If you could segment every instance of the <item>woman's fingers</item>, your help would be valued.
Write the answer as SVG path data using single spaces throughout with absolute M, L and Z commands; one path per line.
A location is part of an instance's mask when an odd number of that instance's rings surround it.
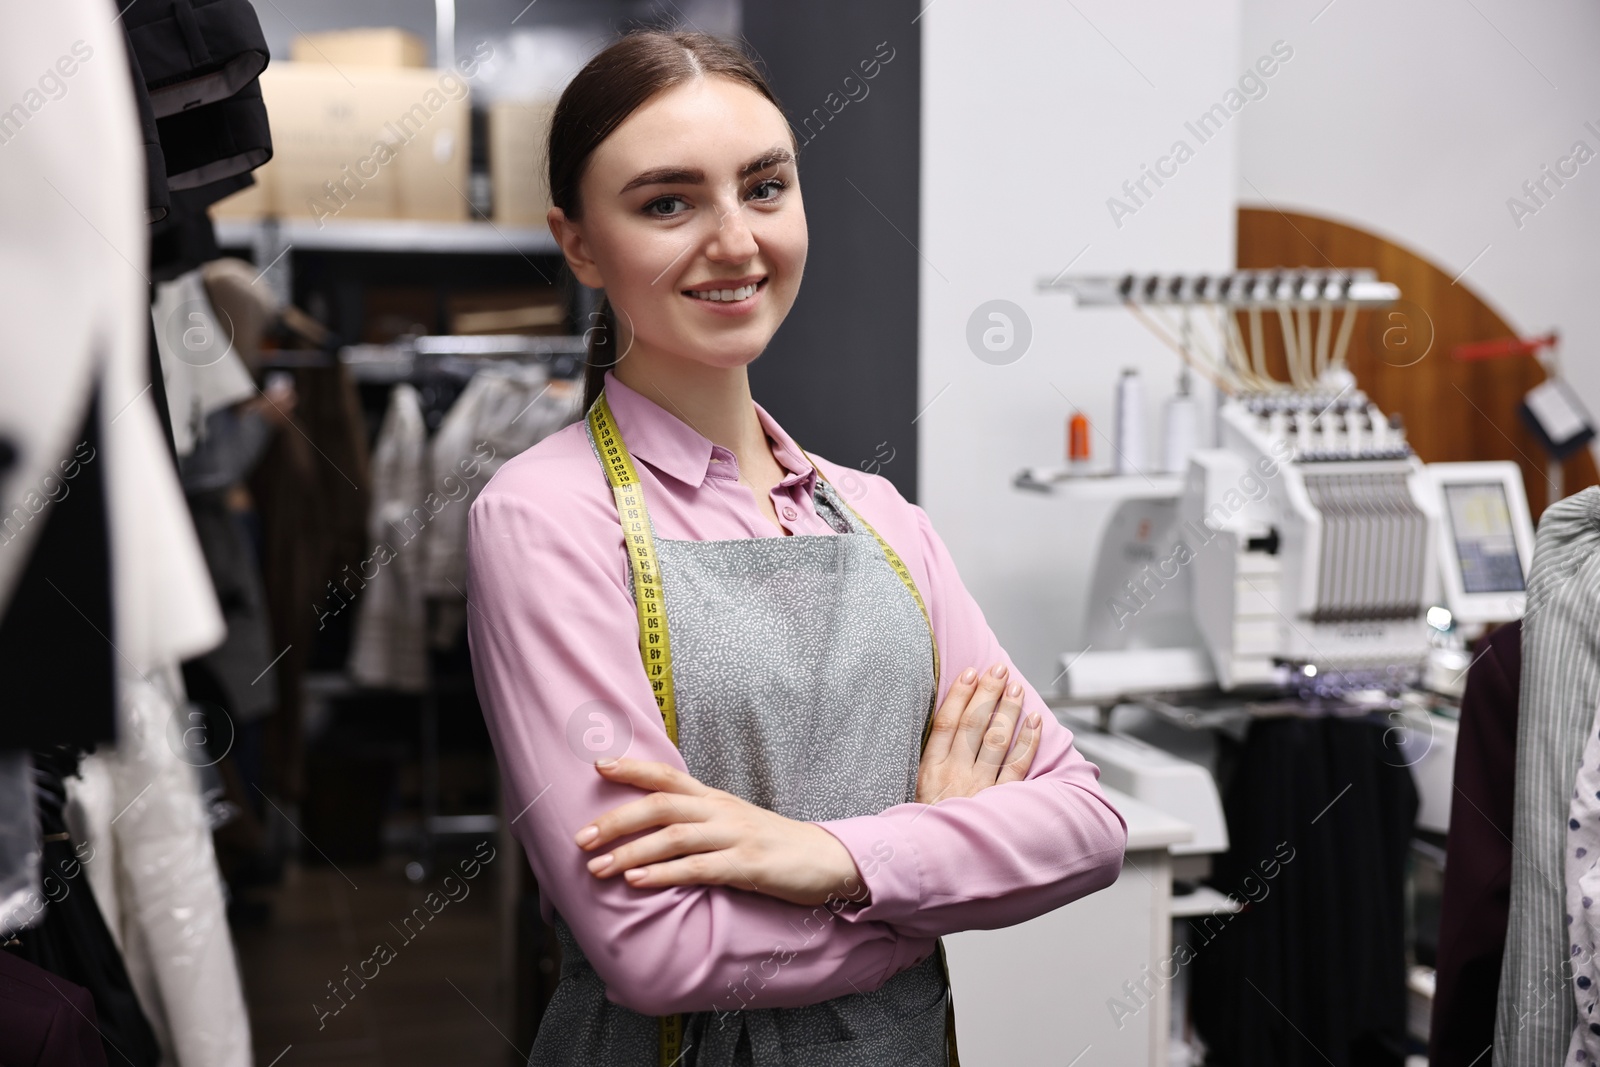
M 969 667 L 955 679 L 943 702 L 937 710 L 922 757 L 924 762 L 940 762 L 948 756 L 955 733 L 977 682 L 977 672 L 976 668 Z
M 686 772 L 663 762 L 623 758 L 611 761 L 602 761 L 595 764 L 596 770 L 609 780 L 638 786 L 645 789 L 694 795 L 704 795 L 712 790 Z
M 594 851 L 614 840 L 646 829 L 699 820 L 706 817 L 703 801 L 699 798 L 667 793 L 653 793 L 607 811 L 575 834 L 575 842 L 586 851 Z
M 729 851 L 699 853 L 644 866 L 634 867 L 626 871 L 624 877 L 630 885 L 653 888 L 676 885 L 725 885 L 760 892 L 760 887 L 740 872 L 738 865 L 732 862 Z
M 645 829 L 704 817 L 703 799 L 713 791 L 685 772 L 661 762 L 623 759 L 610 764 L 597 764 L 597 771 L 610 780 L 656 791 L 612 809 L 576 832 L 574 839 L 580 847 L 591 851 L 619 837 Z
M 977 762 L 991 717 L 1000 698 L 1007 678 L 1007 669 L 1004 663 L 998 663 L 981 675 L 961 717 L 951 751 L 964 753 L 967 761 Z
M 1042 735 L 1042 719 L 1040 713 L 1034 712 L 1027 716 L 1020 729 L 1018 739 L 1010 757 L 1001 769 L 995 784 L 1024 780 L 1037 753 Z
M 983 735 L 982 744 L 975 762 L 991 769 L 997 775 L 1011 746 L 1015 726 L 1021 716 L 1023 688 L 1019 682 L 1012 682 L 1006 688 Z
M 717 852 L 733 844 L 733 840 L 721 840 L 727 827 L 720 827 L 715 823 L 696 820 L 669 824 L 654 832 L 605 852 L 588 860 L 586 865 L 592 874 L 601 877 L 609 877 L 649 865 L 657 865 L 684 857 Z M 733 866 L 725 857 L 718 861 L 722 866 Z

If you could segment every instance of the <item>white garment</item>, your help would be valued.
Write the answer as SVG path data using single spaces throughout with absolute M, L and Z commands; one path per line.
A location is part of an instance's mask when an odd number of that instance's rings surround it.
M 427 505 L 427 432 L 417 389 L 403 382 L 393 388 L 371 459 L 372 501 L 368 521 L 370 553 L 359 569 L 356 614 L 348 672 L 364 685 L 417 692 L 428 684 L 424 577 L 424 545 L 436 512 Z M 330 582 L 328 606 L 337 605 L 339 592 Z
M 549 378 L 546 368 L 537 364 L 507 364 L 485 368 L 476 374 L 444 418 L 429 447 L 430 487 L 449 501 L 432 522 L 424 545 L 427 560 L 424 589 L 439 602 L 432 642 L 438 647 L 449 647 L 466 619 L 467 519 L 471 504 L 503 463 L 579 417 L 582 396 L 581 383 Z
M 148 310 L 144 159 L 121 25 L 112 0 L 55 0 L 47 4 L 10 5 L 0 20 L 0 71 L 8 72 L 3 108 L 17 102 L 0 155 L 0 290 L 6 294 L 7 312 L 0 334 L 0 433 L 18 446 L 18 462 L 0 477 L 0 500 L 7 511 L 60 476 L 95 383 L 100 383 L 101 451 L 88 462 L 103 463 L 110 531 L 114 643 L 119 659 L 144 671 L 204 652 L 222 640 L 223 622 L 152 403 L 146 356 Z M 36 514 L 0 552 L 0 605 L 9 601 L 44 520 Z M 48 96 L 36 83 L 48 72 L 66 88 Z M 14 129 L 19 107 L 26 120 Z
M 182 1067 L 248 1067 L 253 1062 L 249 1022 L 226 916 L 224 896 L 195 768 L 178 756 L 196 752 L 183 738 L 185 697 L 179 668 L 171 664 L 141 674 L 119 662 L 119 742 L 114 751 L 101 750 L 83 760 L 79 778 L 67 780 L 68 817 L 77 844 L 93 849 L 83 867 L 91 890 L 124 957 L 133 987 L 163 1050 L 163 1065 Z
M 17 500 L 60 471 L 95 385 L 100 388 L 101 452 L 85 461 L 104 464 L 111 556 L 113 623 L 107 638 L 116 650 L 119 741 L 115 750 L 88 759 L 104 811 L 90 837 L 103 856 L 87 865 L 91 885 L 123 947 L 142 1007 L 179 1067 L 244 1067 L 251 1062 L 249 1032 L 210 839 L 192 769 L 181 763 L 163 733 L 184 694 L 176 663 L 218 645 L 224 624 L 152 402 L 147 360 L 148 308 L 144 157 L 121 23 L 112 0 L 54 0 L 50 4 L 11 5 L 0 19 L 0 70 L 7 74 L 4 102 L 25 118 L 0 147 L 0 289 L 8 296 L 0 353 L 0 432 L 18 446 L 18 462 L 0 481 L 5 501 Z M 0 602 L 9 601 L 43 523 L 37 515 L 0 554 Z M 37 86 L 46 72 L 66 91 L 46 94 Z
M 151 313 L 177 453 L 181 457 L 188 456 L 204 433 L 208 415 L 254 396 L 258 391 L 252 376 L 232 342 L 233 328 L 220 320 L 204 287 L 201 267 L 158 285 Z

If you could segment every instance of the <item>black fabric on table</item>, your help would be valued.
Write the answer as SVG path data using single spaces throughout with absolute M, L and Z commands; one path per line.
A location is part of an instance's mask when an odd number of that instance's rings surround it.
M 1404 880 L 1418 798 L 1406 757 L 1396 746 L 1398 731 L 1387 721 L 1322 718 L 1256 719 L 1241 742 L 1221 736 L 1221 754 L 1230 768 L 1223 797 L 1231 849 L 1215 860 L 1211 886 L 1247 904 L 1240 914 L 1192 920 L 1192 1012 L 1197 1029 L 1208 1047 L 1208 1063 L 1233 1067 L 1398 1067 L 1405 1059 L 1407 1014 Z

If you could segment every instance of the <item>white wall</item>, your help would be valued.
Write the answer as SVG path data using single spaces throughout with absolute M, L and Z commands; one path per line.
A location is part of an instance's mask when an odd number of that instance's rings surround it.
M 1241 116 L 1269 101 L 1295 61 L 1273 76 L 1268 97 L 1248 104 L 1204 145 L 1183 125 L 1223 97 L 1258 51 L 1241 56 L 1239 0 L 1205 2 L 1076 0 L 1074 5 L 1005 0 L 979 5 L 943 0 L 921 15 L 923 39 L 920 332 L 920 499 L 1005 648 L 1039 689 L 1051 689 L 1059 653 L 1077 646 L 1101 510 L 1017 491 L 1010 482 L 1020 468 L 1061 461 L 1070 411 L 1080 405 L 1097 429 L 1093 441 L 1097 459 L 1107 460 L 1114 382 L 1123 365 L 1142 368 L 1152 424 L 1176 380 L 1179 362 L 1120 309 L 1075 309 L 1070 297 L 1036 292 L 1036 283 L 1071 266 L 1072 273 L 1110 273 L 1131 269 L 1229 270 L 1234 263 L 1236 140 Z M 969 315 L 989 299 L 1006 299 L 1022 307 L 1034 330 L 1030 349 L 1019 361 L 1000 367 L 978 360 L 965 340 Z M 1117 226 L 1106 203 L 1183 137 L 1195 152 L 1170 178 Z
M 1563 367 L 1591 411 L 1600 411 L 1600 249 L 1600 67 L 1593 59 L 1600 33 L 1600 6 L 1579 0 L 1514 3 L 1509 0 L 1411 0 L 1403 5 L 1375 0 L 1340 0 L 1319 14 L 1327 0 L 1244 0 L 1243 47 L 1248 53 L 1279 37 L 1294 41 L 1297 56 L 1274 93 L 1242 114 L 1238 195 L 1242 204 L 1325 215 L 1374 231 L 1425 256 L 1481 296 L 1523 335 L 1561 329 Z M 1553 169 L 1580 139 L 1596 155 L 1541 208 L 1518 227 L 1506 203 L 1548 163 Z M 1494 432 L 1454 393 L 1439 399 Z

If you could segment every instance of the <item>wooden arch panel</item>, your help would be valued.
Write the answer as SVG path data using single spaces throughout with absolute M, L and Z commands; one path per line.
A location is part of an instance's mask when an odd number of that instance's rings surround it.
M 1393 309 L 1361 312 L 1349 347 L 1348 364 L 1359 387 L 1386 413 L 1400 413 L 1411 445 L 1424 462 L 1510 460 L 1520 464 L 1532 515 L 1536 518 L 1550 501 L 1545 452 L 1516 413 L 1522 397 L 1546 377 L 1541 366 L 1529 357 L 1461 362 L 1451 357 L 1456 345 L 1515 336 L 1516 332 L 1463 280 L 1458 282 L 1422 256 L 1372 233 L 1321 217 L 1242 207 L 1238 213 L 1237 263 L 1240 268 L 1305 267 L 1374 268 L 1380 279 L 1398 285 L 1403 301 Z M 1600 481 L 1591 451 L 1584 447 L 1563 465 L 1563 492 L 1568 495 Z M 1289 380 L 1276 318 L 1268 317 L 1268 366 L 1281 380 Z M 1530 324 L 1530 333 L 1542 333 L 1555 324 Z

